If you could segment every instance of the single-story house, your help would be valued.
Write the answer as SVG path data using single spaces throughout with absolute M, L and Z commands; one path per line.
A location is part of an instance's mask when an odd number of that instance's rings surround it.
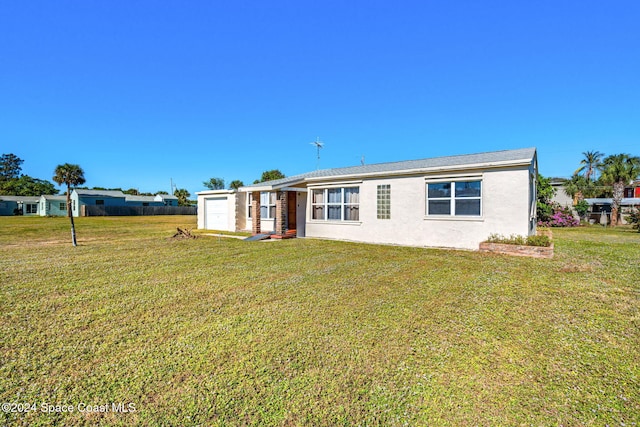
M 73 216 L 77 217 L 82 215 L 82 207 L 86 205 L 91 206 L 126 206 L 125 200 L 126 200 L 125 194 L 122 191 L 104 190 L 74 189 L 71 193 L 72 210 Z
M 295 233 L 299 237 L 307 237 L 414 246 L 478 249 L 479 243 L 493 233 L 508 235 L 533 235 L 536 231 L 536 192 L 537 156 L 535 148 L 520 149 L 320 170 L 285 178 L 242 187 L 238 191 L 224 190 L 198 192 L 198 228 L 231 231 L 250 231 L 254 234 L 270 232 L 280 235 Z
M 573 208 L 574 203 L 574 199 L 566 193 L 566 184 L 567 180 L 559 178 L 551 178 L 550 184 L 555 191 L 555 194 L 552 196 L 551 201 L 557 203 L 563 207 Z
M 39 203 L 40 197 L 24 196 L 8 196 L 0 195 L 0 216 L 24 215 L 29 216 L 38 215 Z
M 158 194 L 155 196 L 155 200 L 158 201 L 162 202 L 164 206 L 178 206 L 178 199 L 176 196 L 167 194 Z
M 126 206 L 165 206 L 162 200 L 158 200 L 155 196 L 139 196 L 126 194 L 125 197 L 125 202 Z
M 629 186 L 624 189 L 624 197 L 627 198 L 640 198 L 640 180 L 634 180 Z
M 602 219 L 602 215 L 604 211 L 607 220 L 607 224 L 611 222 L 611 215 L 613 200 L 612 198 L 588 198 L 584 200 L 590 205 L 589 216 L 590 222 L 599 223 Z M 626 217 L 634 208 L 640 208 L 640 198 L 628 198 L 626 197 L 621 200 L 620 209 L 621 224 L 627 224 Z
M 39 216 L 67 216 L 67 199 L 66 195 L 42 195 L 40 199 Z

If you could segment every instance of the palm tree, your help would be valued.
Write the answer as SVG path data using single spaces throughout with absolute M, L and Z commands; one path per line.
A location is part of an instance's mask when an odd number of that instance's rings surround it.
M 617 225 L 620 205 L 624 194 L 624 187 L 640 175 L 640 157 L 633 157 L 627 154 L 618 154 L 616 155 L 611 155 L 604 159 L 603 164 L 603 170 L 601 178 L 605 183 L 613 186 L 613 197 L 611 219 L 611 226 Z
M 178 197 L 178 202 L 179 206 L 189 206 L 190 204 L 188 198 L 190 197 L 190 193 L 185 189 L 176 189 L 174 192 L 174 196 Z
M 601 170 L 602 166 L 602 158 L 605 154 L 598 151 L 588 151 L 582 153 L 584 157 L 580 162 L 581 167 L 577 169 L 573 174 L 576 175 L 583 173 L 587 181 L 591 181 L 591 177 L 595 181 L 597 171 Z
M 76 186 L 85 183 L 84 173 L 81 167 L 73 164 L 65 163 L 65 164 L 57 166 L 54 172 L 53 180 L 60 185 L 66 184 L 67 188 L 67 214 L 70 219 L 71 225 L 72 242 L 74 247 L 77 246 L 76 236 L 71 203 L 71 186 Z

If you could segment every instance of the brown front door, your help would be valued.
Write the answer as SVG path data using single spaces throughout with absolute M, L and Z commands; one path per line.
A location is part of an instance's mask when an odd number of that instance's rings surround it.
M 297 201 L 297 192 L 290 191 L 286 193 L 288 198 L 287 203 L 288 208 L 287 217 L 287 230 L 296 230 Z

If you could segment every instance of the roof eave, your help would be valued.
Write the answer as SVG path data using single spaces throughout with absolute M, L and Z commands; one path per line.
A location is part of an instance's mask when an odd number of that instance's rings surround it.
M 243 192 L 260 192 L 269 191 L 280 190 L 294 186 L 305 182 L 305 178 L 299 178 L 301 179 L 292 180 L 275 184 L 269 184 L 268 182 L 262 183 L 241 187 L 237 190 Z
M 315 177 L 310 177 L 305 179 L 306 182 L 317 182 L 359 178 L 369 177 L 392 176 L 427 174 L 442 172 L 447 172 L 471 170 L 485 169 L 503 167 L 529 166 L 534 159 L 521 159 L 517 160 L 505 161 L 449 166 L 443 166 L 428 168 L 422 168 L 406 169 L 394 171 L 387 171 L 349 174 Z

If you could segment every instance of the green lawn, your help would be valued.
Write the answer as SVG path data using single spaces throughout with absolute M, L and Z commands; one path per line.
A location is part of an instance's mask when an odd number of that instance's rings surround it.
M 554 230 L 556 256 L 552 261 L 476 253 L 298 239 L 273 242 L 252 242 L 204 236 L 194 240 L 171 240 L 176 226 L 195 228 L 195 217 L 78 218 L 78 248 L 72 248 L 67 218 L 1 218 L 0 223 L 0 402 L 35 406 L 25 413 L 0 412 L 0 425 L 306 425 L 571 426 L 638 425 L 640 418 L 640 234 L 627 229 L 590 228 Z M 111 405 L 120 404 L 135 406 L 135 412 L 116 412 Z M 61 412 L 47 405 L 69 405 L 74 412 Z

